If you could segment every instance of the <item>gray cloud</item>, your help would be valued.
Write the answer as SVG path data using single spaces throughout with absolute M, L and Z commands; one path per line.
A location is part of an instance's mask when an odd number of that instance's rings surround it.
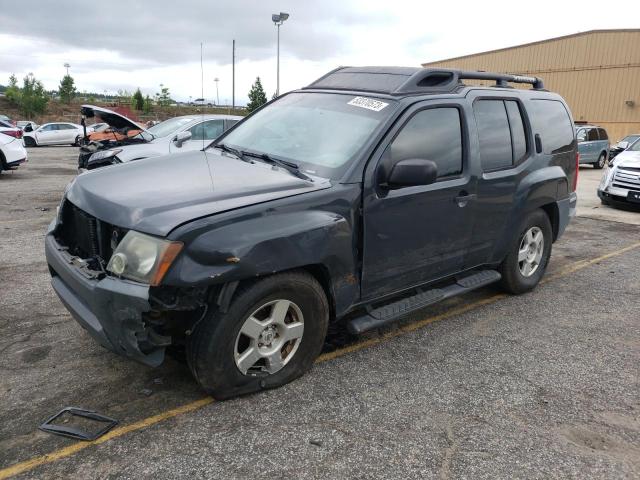
M 23 8 L 0 10 L 0 21 L 4 33 L 45 40 L 51 47 L 102 49 L 118 52 L 124 59 L 134 59 L 137 66 L 166 65 L 199 60 L 199 43 L 203 41 L 206 60 L 222 64 L 230 63 L 231 42 L 235 37 L 238 60 L 257 60 L 274 55 L 276 38 L 275 26 L 270 22 L 270 14 L 280 10 L 289 12 L 292 16 L 281 29 L 282 49 L 289 55 L 310 60 L 321 60 L 345 52 L 349 47 L 349 27 L 356 25 L 376 25 L 385 21 L 384 17 L 373 12 L 357 11 L 355 6 L 339 0 L 326 0 L 319 2 L 284 0 L 273 2 L 238 0 L 176 2 L 167 0 L 148 2 L 113 0 L 106 3 L 91 3 L 62 0 L 53 3 L 33 1 L 29 6 L 28 22 Z M 96 67 L 126 70 L 127 65 L 106 61 L 101 63 L 99 53 L 94 60 Z M 11 57 L 4 57 L 3 62 L 12 63 Z

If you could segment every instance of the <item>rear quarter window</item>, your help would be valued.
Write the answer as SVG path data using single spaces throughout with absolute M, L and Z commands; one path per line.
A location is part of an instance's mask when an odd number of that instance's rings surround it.
M 562 102 L 556 100 L 537 99 L 530 101 L 532 122 L 534 128 L 534 132 L 540 135 L 543 151 L 547 154 L 552 154 L 570 150 L 574 139 L 574 133 L 568 112 Z

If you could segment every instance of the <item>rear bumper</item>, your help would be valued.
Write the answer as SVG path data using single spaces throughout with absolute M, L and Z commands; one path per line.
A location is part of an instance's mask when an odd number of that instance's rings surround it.
M 45 238 L 45 253 L 52 277 L 52 287 L 72 316 L 89 334 L 105 348 L 149 366 L 158 366 L 164 360 L 164 348 L 153 347 L 147 342 L 150 332 L 143 319 L 143 314 L 151 309 L 148 300 L 149 286 L 105 276 L 101 278 L 91 274 L 74 263 L 74 258 L 62 247 L 57 243 L 52 233 L 53 221 Z
M 558 233 L 556 239 L 560 238 L 571 220 L 576 214 L 577 200 L 577 196 L 576 192 L 571 192 L 567 198 L 557 201 L 558 209 L 559 213 L 558 226 Z

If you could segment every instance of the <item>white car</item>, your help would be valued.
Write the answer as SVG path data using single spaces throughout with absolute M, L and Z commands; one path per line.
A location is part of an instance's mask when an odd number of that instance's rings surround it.
M 82 110 L 85 115 L 93 115 L 98 116 L 115 130 L 119 132 L 139 132 L 122 140 L 92 142 L 88 145 L 81 147 L 79 159 L 79 168 L 88 170 L 103 166 L 186 151 L 203 149 L 224 132 L 245 117 L 226 115 L 190 115 L 171 118 L 146 129 L 127 118 L 115 112 L 103 108 L 84 105 Z
M 30 132 L 24 132 L 23 138 L 25 146 L 30 147 L 45 145 L 70 145 L 75 146 L 79 144 L 84 135 L 82 126 L 73 123 L 65 122 L 55 122 L 53 123 L 47 123 Z
M 39 125 L 34 122 L 30 121 L 17 121 L 16 124 L 17 127 L 22 129 L 22 130 L 27 132 L 32 131 L 38 128 Z
M 27 160 L 27 153 L 20 140 L 22 133 L 20 129 L 10 126 L 6 126 L 2 123 L 0 123 L 0 172 L 4 170 L 12 170 L 18 167 L 19 165 Z
M 640 208 L 640 140 L 637 140 L 630 146 L 616 156 L 611 166 L 605 169 L 600 185 L 598 189 L 598 195 L 604 205 L 617 205 L 624 204 Z

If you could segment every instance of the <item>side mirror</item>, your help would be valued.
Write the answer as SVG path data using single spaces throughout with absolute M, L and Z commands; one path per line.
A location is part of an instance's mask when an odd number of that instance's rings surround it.
M 173 141 L 176 146 L 180 148 L 184 143 L 190 139 L 192 135 L 190 131 L 185 131 L 178 133 L 173 140 Z
M 626 150 L 629 146 L 629 142 L 623 141 L 619 142 L 618 141 L 617 147 L 621 148 L 622 150 Z
M 393 166 L 387 180 L 387 187 L 392 189 L 412 186 L 427 185 L 434 183 L 437 178 L 437 165 L 432 160 L 418 159 L 406 159 L 398 162 Z

